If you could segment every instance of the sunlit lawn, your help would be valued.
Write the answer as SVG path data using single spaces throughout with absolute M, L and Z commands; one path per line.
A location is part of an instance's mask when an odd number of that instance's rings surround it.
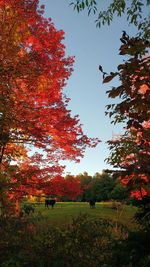
M 42 223 L 46 223 L 58 226 L 63 225 L 70 222 L 72 218 L 77 216 L 80 214 L 86 214 L 91 217 L 98 218 L 103 218 L 115 221 L 125 224 L 127 227 L 131 228 L 135 227 L 135 223 L 133 223 L 133 216 L 136 210 L 136 208 L 131 206 L 123 205 L 123 209 L 118 211 L 111 208 L 111 204 L 110 202 L 100 203 L 96 203 L 96 208 L 92 209 L 90 208 L 88 203 L 86 202 L 57 202 L 54 208 L 49 207 L 49 209 L 45 208 L 44 203 L 35 205 L 35 213 L 31 216 L 35 218 L 35 220 L 40 222 L 40 224 Z

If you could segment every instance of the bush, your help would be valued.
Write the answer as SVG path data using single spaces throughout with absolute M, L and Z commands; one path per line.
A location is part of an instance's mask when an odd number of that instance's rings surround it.
M 150 265 L 150 231 L 146 232 L 147 231 L 136 231 L 138 232 L 133 232 L 129 233 L 128 238 L 125 240 L 121 240 L 118 242 L 114 242 L 113 252 L 110 266 L 116 267 L 149 267 Z
M 42 224 L 43 228 L 34 221 L 34 224 L 31 217 L 24 217 L 20 219 L 14 217 L 8 219 L 4 218 L 0 218 L 0 258 L 2 267 L 72 267 L 135 267 L 146 267 L 150 266 L 150 242 L 149 233 L 143 232 L 128 233 L 121 225 L 118 225 L 117 234 L 115 231 L 115 225 L 106 220 L 87 217 L 87 215 L 81 215 L 73 219 L 70 224 L 59 227 L 51 226 L 46 222 Z
M 31 222 L 31 218 L 23 218 L 20 220 L 16 218 L 12 218 L 6 222 L 1 220 L 0 229 L 0 233 L 1 237 L 0 242 L 0 257 L 3 265 L 3 267 L 7 267 L 11 266 L 16 267 L 26 267 L 30 266 L 35 267 L 64 267 L 87 266 L 92 267 L 101 266 L 108 261 L 109 256 L 111 252 L 112 234 L 111 236 L 112 226 L 108 221 L 104 220 L 90 219 L 85 215 L 81 215 L 73 220 L 70 224 L 61 228 L 47 226 L 40 230 Z

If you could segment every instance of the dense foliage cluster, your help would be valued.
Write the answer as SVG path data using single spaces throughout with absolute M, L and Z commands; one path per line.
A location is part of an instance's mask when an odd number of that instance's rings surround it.
M 149 119 L 150 113 L 149 106 L 150 96 L 149 69 L 150 59 L 147 54 L 148 49 L 150 45 L 149 42 L 136 37 L 134 38 L 130 38 L 124 33 L 121 39 L 122 43 L 123 43 L 120 49 L 120 55 L 129 55 L 129 60 L 124 63 L 119 65 L 118 68 L 119 72 L 113 73 L 104 78 L 104 82 L 108 82 L 116 76 L 119 75 L 120 84 L 118 87 L 114 87 L 107 92 L 110 99 L 119 97 L 122 102 L 115 104 L 107 105 L 107 110 L 106 114 L 113 118 L 113 123 L 118 123 L 123 122 L 126 124 L 125 129 L 125 133 L 114 139 L 109 142 L 111 153 L 110 159 L 108 157 L 108 162 L 115 167 L 120 168 L 124 171 L 120 174 L 124 175 L 123 183 L 128 185 L 129 182 L 130 189 L 134 190 L 134 181 L 132 184 L 132 177 L 136 177 L 145 188 L 149 181 L 150 165 L 150 146 L 149 133 L 150 127 Z M 136 184 L 135 190 L 138 189 Z
M 37 191 L 37 196 L 35 193 L 33 200 L 38 201 L 43 200 L 42 196 L 47 196 L 55 198 L 61 201 L 88 201 L 92 199 L 99 202 L 100 201 L 116 200 L 121 201 L 129 201 L 129 195 L 126 191 L 125 187 L 122 186 L 118 180 L 113 178 L 112 175 L 108 174 L 104 172 L 100 173 L 96 172 L 94 176 L 91 176 L 86 172 L 73 176 L 75 175 L 68 175 L 64 177 L 58 176 L 50 180 L 47 186 L 42 186 L 45 189 Z
M 114 230 L 115 225 L 110 221 L 102 219 L 90 218 L 85 215 L 80 215 L 69 223 L 61 227 L 57 227 L 43 222 L 40 227 L 40 222 L 32 222 L 32 220 L 25 219 L 21 221 L 15 218 L 7 219 L 0 219 L 0 252 L 1 266 L 6 267 L 14 266 L 17 267 L 25 267 L 30 266 L 37 267 L 41 266 L 46 267 L 66 267 L 70 266 L 75 267 L 79 266 L 86 267 L 100 267 L 130 267 L 149 267 L 150 262 L 149 257 L 150 252 L 149 241 L 149 233 L 135 232 L 127 232 L 127 228 L 118 224 L 119 236 Z
M 129 194 L 127 193 L 125 188 L 120 184 L 118 180 L 113 178 L 112 175 L 108 174 L 104 172 L 100 173 L 95 173 L 93 177 L 88 175 L 88 173 L 84 172 L 84 173 L 77 176 L 80 179 L 82 192 L 78 198 L 78 200 L 84 201 L 88 201 L 91 199 L 95 199 L 95 201 L 106 201 L 114 199 L 112 200 L 124 201 L 128 201 L 129 197 Z
M 150 45 L 149 41 L 143 37 L 133 37 L 131 38 L 124 32 L 121 39 L 122 44 L 120 48 L 120 55 L 126 55 L 130 58 L 118 66 L 118 71 L 109 75 L 104 77 L 104 82 L 110 82 L 114 77 L 119 76 L 120 84 L 118 87 L 114 87 L 107 92 L 109 98 L 119 98 L 120 103 L 107 105 L 107 110 L 106 114 L 113 118 L 113 124 L 117 123 L 124 122 L 125 126 L 125 130 L 124 134 L 112 140 L 108 141 L 110 152 L 110 156 L 106 162 L 119 169 L 115 172 L 114 170 L 114 175 L 118 176 L 121 182 L 127 189 L 130 193 L 131 197 L 135 197 L 141 201 L 139 205 L 143 205 L 144 211 L 143 215 L 146 216 L 148 221 L 150 220 L 149 213 L 150 209 L 149 202 L 150 189 L 149 185 L 150 181 L 150 112 L 149 104 L 150 100 L 150 85 L 149 81 L 150 73 L 150 58 L 148 55 L 148 49 Z M 102 67 L 99 68 L 104 74 Z
M 65 47 L 63 43 L 64 35 L 63 30 L 57 31 L 50 19 L 43 18 L 44 6 L 39 6 L 39 0 L 0 0 L 0 85 L 0 148 L 0 177 L 1 203 L 3 207 L 6 207 L 6 199 L 16 200 L 22 197 L 23 195 L 32 193 L 41 188 L 43 180 L 49 182 L 50 178 L 55 176 L 61 173 L 63 167 L 59 165 L 59 160 L 68 159 L 78 161 L 83 155 L 84 151 L 87 146 L 95 146 L 98 140 L 94 139 L 90 139 L 84 135 L 80 124 L 78 116 L 71 117 L 71 111 L 67 109 L 67 104 L 69 100 L 63 93 L 63 88 L 72 72 L 73 67 L 74 57 L 65 57 Z

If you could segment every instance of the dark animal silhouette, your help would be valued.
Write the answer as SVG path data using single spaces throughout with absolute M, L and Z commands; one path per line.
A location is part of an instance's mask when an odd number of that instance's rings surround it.
M 96 201 L 92 199 L 92 200 L 89 201 L 90 208 L 95 208 L 95 203 Z
M 45 202 L 45 207 L 49 208 L 50 205 L 52 208 L 53 208 L 56 202 L 56 200 L 54 199 L 46 199 Z

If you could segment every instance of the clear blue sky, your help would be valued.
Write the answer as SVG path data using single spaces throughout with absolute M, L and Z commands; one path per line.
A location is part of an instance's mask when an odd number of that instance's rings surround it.
M 120 18 L 116 17 L 110 26 L 104 26 L 100 29 L 95 26 L 93 17 L 88 17 L 86 11 L 79 14 L 69 6 L 70 0 L 41 0 L 40 3 L 45 4 L 45 17 L 51 17 L 56 29 L 63 29 L 65 33 L 64 43 L 66 47 L 66 54 L 75 56 L 74 72 L 70 78 L 66 87 L 67 96 L 71 98 L 69 105 L 73 115 L 79 114 L 80 120 L 83 125 L 84 133 L 91 137 L 97 137 L 102 141 L 95 149 L 87 149 L 84 157 L 80 163 L 66 162 L 66 171 L 75 175 L 86 171 L 91 175 L 97 172 L 101 172 L 103 169 L 110 168 L 104 161 L 109 153 L 107 146 L 106 141 L 112 138 L 113 133 L 122 133 L 122 126 L 113 126 L 105 115 L 105 107 L 110 101 L 107 97 L 106 93 L 113 85 L 117 84 L 117 81 L 107 85 L 102 84 L 102 76 L 98 69 L 98 65 L 102 65 L 107 72 L 116 70 L 118 64 L 122 63 L 123 57 L 118 55 L 119 54 L 118 50 L 120 46 L 120 38 L 123 30 L 126 30 L 128 34 L 135 34 L 135 29 L 133 25 L 129 27 L 124 17 Z M 107 5 L 109 1 L 105 0 L 104 3 Z

